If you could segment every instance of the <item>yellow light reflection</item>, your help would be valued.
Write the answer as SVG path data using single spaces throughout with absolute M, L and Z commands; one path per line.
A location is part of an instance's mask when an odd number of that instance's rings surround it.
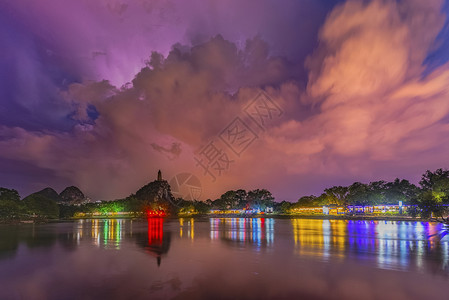
M 183 218 L 180 218 L 179 221 L 180 226 L 180 230 L 179 234 L 181 238 L 184 236 L 184 232 L 186 232 L 188 238 L 192 240 L 193 240 L 195 235 L 194 230 L 194 218 L 187 219 Z
M 342 259 L 345 255 L 347 234 L 347 223 L 342 220 L 326 220 L 304 219 L 292 219 L 293 235 L 295 246 L 295 252 L 300 255 L 313 256 L 317 256 L 325 258 L 329 257 L 331 252 L 334 258 L 338 257 Z

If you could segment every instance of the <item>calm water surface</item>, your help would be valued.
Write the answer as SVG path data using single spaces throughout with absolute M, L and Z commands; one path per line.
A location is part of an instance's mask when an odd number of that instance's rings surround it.
M 449 290 L 449 238 L 446 227 L 438 223 L 416 222 L 252 218 L 166 219 L 153 218 L 148 220 L 81 220 L 73 222 L 36 225 L 0 225 L 0 299 L 429 299 L 434 298 L 447 299 Z

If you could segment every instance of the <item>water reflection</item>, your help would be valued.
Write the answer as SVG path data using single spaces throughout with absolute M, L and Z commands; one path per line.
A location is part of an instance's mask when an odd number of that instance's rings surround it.
M 185 236 L 190 239 L 193 240 L 195 235 L 195 223 L 194 218 L 180 218 L 179 221 L 179 234 L 180 238 L 183 238 Z
M 132 235 L 132 220 L 114 219 L 89 219 L 87 220 L 78 220 L 76 224 L 76 237 L 77 244 L 80 244 L 81 240 L 87 240 L 92 241 L 92 244 L 98 247 L 120 249 L 122 240 L 125 235 Z
M 167 254 L 170 248 L 171 240 L 171 233 L 164 230 L 164 218 L 148 218 L 147 221 L 148 226 L 147 230 L 147 234 L 138 233 L 135 237 L 138 245 L 144 249 L 148 253 L 156 258 L 157 264 L 159 266 L 161 265 L 162 255 Z
M 0 228 L 0 259 L 10 259 L 15 256 L 21 245 L 25 245 L 29 249 L 39 249 L 52 248 L 57 245 L 62 247 L 68 251 L 73 251 L 83 244 L 104 249 L 120 250 L 125 243 L 133 242 L 147 253 L 155 257 L 158 265 L 160 265 L 162 256 L 169 251 L 171 240 L 171 234 L 168 230 L 164 230 L 164 218 L 150 218 L 146 220 L 102 219 L 94 219 L 78 220 L 73 223 L 47 224 L 37 225 L 39 224 L 2 226 Z
M 368 299 L 423 299 L 446 298 L 448 281 L 426 273 L 448 274 L 449 237 L 445 236 L 446 228 L 440 224 L 420 222 L 399 222 L 253 218 L 172 219 L 152 218 L 148 220 L 85 220 L 54 224 L 30 224 L 15 226 L 0 226 L 0 293 L 0 299 L 222 299 Z M 407 270 L 407 272 L 385 271 L 378 268 Z
M 154 257 L 157 265 L 161 265 L 161 261 L 173 247 L 181 249 L 187 245 L 204 245 L 208 243 L 228 249 L 237 247 L 249 252 L 257 252 L 263 249 L 268 249 L 272 252 L 291 253 L 296 256 L 328 261 L 352 261 L 363 262 L 383 269 L 420 270 L 449 274 L 449 238 L 447 229 L 443 224 L 423 222 L 365 221 L 301 219 L 286 220 L 267 218 L 215 218 L 205 219 L 183 218 L 172 220 L 160 218 L 150 218 L 146 220 L 96 219 L 54 224 L 29 224 L 17 226 L 0 226 L 0 260 L 13 259 L 22 248 L 30 250 L 61 248 L 65 251 L 75 251 L 82 246 L 116 251 L 136 249 Z M 174 237 L 170 232 L 177 232 Z
M 346 249 L 346 237 L 348 233 L 348 229 L 346 223 L 342 223 L 335 220 L 324 220 L 302 219 L 293 219 L 292 221 L 295 246 L 296 252 L 301 255 L 307 255 L 327 257 L 332 253 L 334 257 L 344 257 L 345 247 Z
M 309 219 L 291 219 L 296 254 L 300 255 L 317 257 L 326 260 L 331 259 L 347 259 L 365 261 L 374 261 L 379 268 L 404 270 L 414 268 L 431 270 L 435 272 L 448 272 L 448 258 L 449 242 L 444 236 L 445 227 L 439 223 L 416 222 L 382 221 L 319 220 Z
M 272 245 L 274 240 L 274 224 L 275 220 L 271 218 L 210 218 L 210 238 L 213 240 L 219 240 L 240 245 L 245 244 L 250 244 L 256 246 L 256 250 L 262 246 L 265 247 Z
M 171 232 L 164 230 L 164 218 L 155 218 L 149 218 L 145 221 L 139 220 L 139 221 L 120 219 L 109 219 L 103 220 L 99 219 L 83 220 L 78 220 L 76 231 L 76 240 L 78 245 L 83 240 L 92 241 L 93 245 L 102 248 L 119 250 L 126 240 L 132 240 L 147 253 L 155 257 L 159 267 L 163 256 L 169 251 L 171 240 Z M 146 222 L 146 228 L 143 227 L 144 222 Z
M 60 246 L 67 251 L 71 251 L 76 249 L 76 234 L 71 230 L 65 231 L 72 226 L 71 225 L 61 224 L 57 224 L 61 226 L 48 226 L 44 227 L 34 224 L 28 224 L 24 225 L 6 225 L 0 226 L 0 260 L 14 258 L 21 245 L 24 246 L 28 249 L 33 250 L 48 249 L 56 246 Z

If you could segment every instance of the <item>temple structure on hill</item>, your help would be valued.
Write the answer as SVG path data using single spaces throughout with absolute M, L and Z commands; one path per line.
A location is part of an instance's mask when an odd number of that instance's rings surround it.
M 162 181 L 162 177 L 161 170 L 159 170 L 158 173 L 157 177 L 157 181 Z

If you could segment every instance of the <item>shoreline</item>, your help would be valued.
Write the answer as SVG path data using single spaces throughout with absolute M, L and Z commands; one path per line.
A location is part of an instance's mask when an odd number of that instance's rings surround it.
M 372 216 L 368 215 L 360 216 L 362 215 L 354 216 L 330 215 L 286 215 L 280 214 L 258 215 L 240 215 L 236 214 L 232 215 L 209 214 L 205 215 L 196 215 L 167 216 L 163 218 L 170 219 L 190 218 L 199 219 L 222 218 L 226 219 L 237 218 L 261 218 L 284 219 L 304 219 L 327 220 L 337 220 L 360 221 L 397 221 L 420 222 L 427 222 L 444 223 L 436 219 L 427 219 L 415 218 L 408 216 Z M 0 225 L 18 225 L 35 224 L 68 222 L 78 220 L 110 219 L 122 219 L 141 220 L 145 220 L 147 217 L 125 216 L 97 216 L 93 217 L 79 217 L 66 219 L 30 220 L 0 220 Z
M 225 215 L 227 216 L 219 215 L 209 215 L 197 216 L 196 218 L 253 218 L 263 218 L 286 219 L 305 219 L 328 220 L 350 220 L 373 221 L 402 221 L 425 222 L 440 222 L 434 219 L 425 219 L 415 218 L 408 216 L 371 216 L 367 215 L 363 216 L 353 216 L 331 215 L 292 215 L 275 214 L 271 215 L 257 215 L 253 216 L 231 215 Z M 176 217 L 181 218 L 182 216 Z M 188 216 L 191 217 L 196 217 L 194 216 Z

